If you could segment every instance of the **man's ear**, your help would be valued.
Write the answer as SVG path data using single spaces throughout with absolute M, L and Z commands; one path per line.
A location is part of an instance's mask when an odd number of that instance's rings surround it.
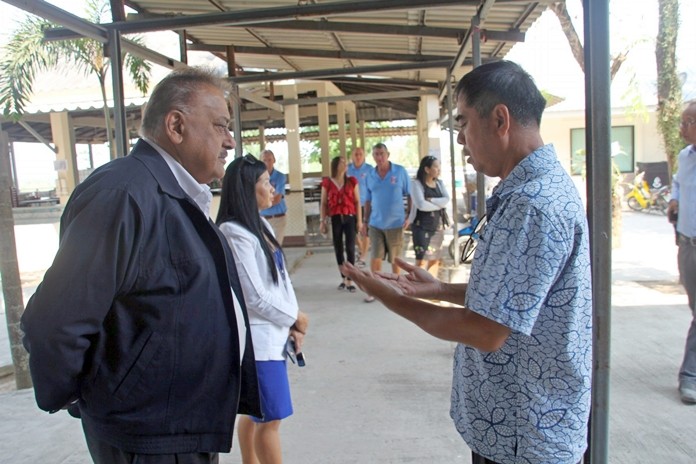
M 493 120 L 496 130 L 502 135 L 507 134 L 509 130 L 511 122 L 509 109 L 506 105 L 502 104 L 497 104 L 494 108 L 492 112 Z
M 170 110 L 165 117 L 164 125 L 165 133 L 172 143 L 179 144 L 183 141 L 184 123 L 184 116 L 182 112 L 178 110 Z

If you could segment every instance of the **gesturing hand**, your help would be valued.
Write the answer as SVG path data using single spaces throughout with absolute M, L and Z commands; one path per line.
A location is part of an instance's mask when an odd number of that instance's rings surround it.
M 380 278 L 388 281 L 399 288 L 405 295 L 422 298 L 436 298 L 441 291 L 441 287 L 442 283 L 430 274 L 427 270 L 410 264 L 400 258 L 396 258 L 395 263 L 407 274 L 377 273 Z

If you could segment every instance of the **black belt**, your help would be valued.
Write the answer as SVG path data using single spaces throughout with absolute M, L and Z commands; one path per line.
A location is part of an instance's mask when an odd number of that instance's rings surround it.
M 282 213 L 280 214 L 265 216 L 263 217 L 270 218 L 277 218 L 282 217 L 286 215 L 286 213 Z
M 696 247 L 696 237 L 689 237 L 680 233 L 679 234 L 679 241 L 684 243 Z

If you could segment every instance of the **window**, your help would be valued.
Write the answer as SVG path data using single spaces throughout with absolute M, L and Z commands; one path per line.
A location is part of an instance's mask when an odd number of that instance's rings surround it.
M 634 126 L 616 126 L 611 128 L 610 139 L 611 137 L 611 153 L 613 161 L 618 167 L 622 173 L 634 171 Z M 582 175 L 585 171 L 585 128 L 571 129 L 571 175 Z

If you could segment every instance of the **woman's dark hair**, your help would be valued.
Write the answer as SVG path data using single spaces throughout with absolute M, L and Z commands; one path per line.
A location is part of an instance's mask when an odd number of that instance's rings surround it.
M 337 173 L 338 166 L 340 162 L 342 157 L 341 156 L 337 156 L 331 159 L 331 177 L 334 178 L 336 177 Z M 345 174 L 344 172 L 344 181 L 347 176 L 346 172 Z
M 416 179 L 423 185 L 425 186 L 425 177 L 426 175 L 425 168 L 430 168 L 433 164 L 438 158 L 434 156 L 429 155 L 422 158 L 416 175 Z
M 283 250 L 271 232 L 261 221 L 256 196 L 256 184 L 258 180 L 267 170 L 265 164 L 248 153 L 247 155 L 236 159 L 227 167 L 222 183 L 221 199 L 216 221 L 217 225 L 234 220 L 246 228 L 258 238 L 272 274 L 273 282 L 278 284 L 278 271 L 270 242 L 276 249 Z

